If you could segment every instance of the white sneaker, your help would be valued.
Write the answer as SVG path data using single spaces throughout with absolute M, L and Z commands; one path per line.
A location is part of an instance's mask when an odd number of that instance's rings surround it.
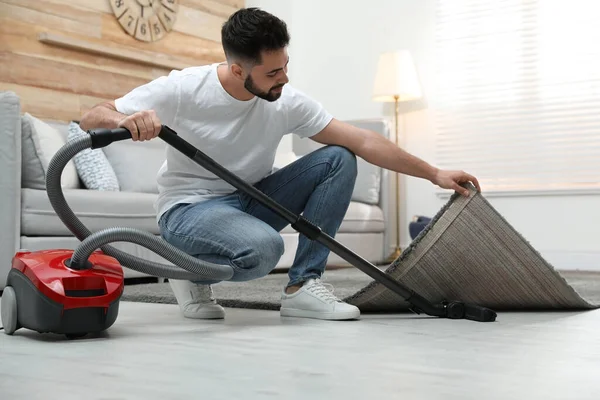
M 223 319 L 225 315 L 223 307 L 218 304 L 214 298 L 211 286 L 207 285 L 194 284 L 193 282 L 185 280 L 177 280 L 169 279 L 169 282 L 184 317 L 195 319 Z
M 281 316 L 310 318 L 330 320 L 339 320 L 358 319 L 360 316 L 360 310 L 355 306 L 345 303 L 333 295 L 333 289 L 332 285 L 322 283 L 320 279 L 309 279 L 297 292 L 290 294 L 282 293 L 280 312 Z

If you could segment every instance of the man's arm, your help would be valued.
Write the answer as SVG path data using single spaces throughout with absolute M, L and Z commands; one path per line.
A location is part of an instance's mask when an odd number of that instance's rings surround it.
M 80 127 L 85 130 L 100 128 L 112 129 L 117 128 L 120 122 L 127 117 L 127 115 L 120 113 L 116 110 L 115 101 L 108 101 L 96 105 L 82 116 L 80 123 Z
M 101 128 L 114 129 L 118 127 L 123 127 L 131 131 L 133 141 L 141 141 L 154 139 L 160 133 L 161 127 L 161 123 L 153 110 L 145 110 L 129 115 L 124 114 L 117 111 L 114 100 L 96 105 L 82 116 L 80 123 L 80 128 L 85 131 L 92 129 Z
M 377 133 L 369 130 L 359 128 L 347 123 L 333 119 L 322 131 L 310 138 L 322 144 L 343 146 L 366 161 L 370 163 L 389 170 L 428 180 L 434 184 L 446 189 L 452 189 L 467 196 L 469 195 L 469 191 L 459 185 L 465 182 L 472 182 L 480 190 L 479 184 L 476 178 L 462 171 L 455 171 L 441 170 L 432 166 L 423 160 L 408 153 L 397 146 L 391 141 Z

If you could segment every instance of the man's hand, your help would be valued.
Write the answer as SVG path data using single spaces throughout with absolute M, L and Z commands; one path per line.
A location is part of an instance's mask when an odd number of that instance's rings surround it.
M 133 141 L 144 141 L 153 139 L 159 135 L 162 125 L 154 110 L 146 110 L 135 113 L 124 118 L 118 123 L 118 127 L 122 127 L 128 129 L 131 133 Z
M 474 184 L 478 191 L 480 191 L 480 185 L 475 177 L 463 171 L 443 170 L 439 170 L 433 179 L 433 183 L 445 189 L 452 189 L 468 197 L 470 193 L 469 190 L 459 185 L 462 183 L 469 182 Z

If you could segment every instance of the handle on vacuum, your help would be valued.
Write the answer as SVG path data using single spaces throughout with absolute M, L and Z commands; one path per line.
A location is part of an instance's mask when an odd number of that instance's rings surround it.
M 92 142 L 92 149 L 102 148 L 116 141 L 126 140 L 133 138 L 129 130 L 125 128 L 108 129 L 104 128 L 98 128 L 100 129 L 89 130 L 88 133 L 90 135 Z

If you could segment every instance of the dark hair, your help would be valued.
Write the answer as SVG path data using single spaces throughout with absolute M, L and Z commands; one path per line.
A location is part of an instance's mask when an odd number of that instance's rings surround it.
M 271 51 L 281 49 L 288 45 L 290 38 L 285 22 L 273 15 L 258 8 L 253 7 L 241 9 L 232 14 L 222 27 L 221 33 L 222 45 L 226 56 L 229 61 L 243 61 L 250 62 L 254 64 L 261 64 L 261 51 Z

